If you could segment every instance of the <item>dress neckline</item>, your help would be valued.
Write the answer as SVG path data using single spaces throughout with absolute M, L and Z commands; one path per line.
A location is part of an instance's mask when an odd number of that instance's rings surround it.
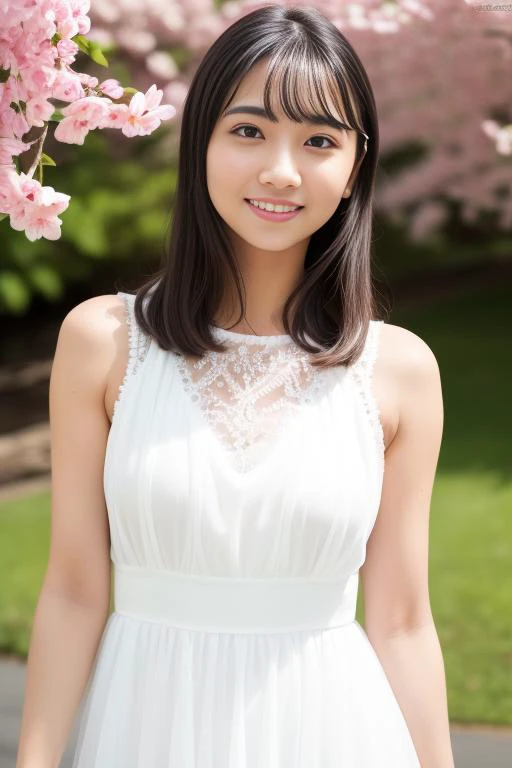
M 290 341 L 292 337 L 288 334 L 260 335 L 242 333 L 228 330 L 212 324 L 210 326 L 213 332 L 220 338 L 242 342 L 250 344 L 281 344 Z

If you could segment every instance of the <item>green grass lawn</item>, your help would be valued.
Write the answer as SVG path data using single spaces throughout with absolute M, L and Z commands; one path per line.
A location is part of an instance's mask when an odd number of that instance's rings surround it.
M 429 574 L 431 601 L 445 660 L 450 715 L 453 720 L 463 722 L 512 723 L 512 409 L 510 399 L 512 372 L 511 341 L 512 317 L 512 287 L 506 286 L 493 290 L 470 292 L 425 308 L 394 312 L 388 321 L 412 330 L 428 343 L 438 360 L 442 381 L 445 417 L 443 439 L 431 508 L 430 563 Z
M 388 322 L 406 327 L 423 338 L 435 352 L 441 372 L 445 410 L 444 435 L 431 508 L 430 565 L 430 595 L 445 661 L 451 722 L 512 723 L 512 584 L 510 578 L 512 558 L 512 432 L 510 330 L 512 326 L 512 287 L 482 293 L 475 292 L 425 308 L 394 311 Z M 49 545 L 50 493 L 41 493 L 25 499 L 0 505 L 0 651 L 26 655 L 34 608 L 44 572 Z M 357 618 L 363 623 L 360 599 Z
M 49 492 L 42 492 L 34 495 L 0 504 L 0 583 L 3 587 L 0 591 L 0 652 L 17 654 L 27 656 L 30 627 L 45 569 L 49 550 L 51 501 Z

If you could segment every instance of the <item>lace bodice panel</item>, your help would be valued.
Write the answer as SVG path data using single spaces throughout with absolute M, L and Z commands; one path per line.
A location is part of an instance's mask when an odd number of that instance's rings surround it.
M 262 452 L 279 437 L 301 407 L 315 401 L 328 378 L 308 363 L 308 354 L 297 346 L 289 336 L 250 336 L 212 327 L 213 334 L 229 348 L 224 352 L 209 352 L 201 358 L 177 356 L 176 363 L 186 389 L 221 444 L 231 455 L 232 461 L 240 471 L 252 468 Z
M 310 364 L 308 353 L 298 347 L 289 335 L 258 336 L 234 332 L 212 326 L 212 334 L 227 346 L 226 352 L 209 351 L 200 357 L 175 354 L 174 361 L 183 386 L 199 413 L 205 427 L 210 429 L 221 447 L 228 453 L 234 467 L 241 472 L 249 470 L 255 466 L 260 456 L 294 423 L 294 419 L 307 404 L 316 402 L 334 382 L 335 374 L 342 375 L 339 368 L 318 369 Z M 378 409 L 371 388 L 371 372 L 377 355 L 378 331 L 382 321 L 373 321 L 370 327 L 364 350 L 358 361 L 347 369 L 353 378 L 364 404 L 373 430 L 379 451 L 383 452 L 383 438 Z M 129 377 L 136 374 L 149 349 L 150 341 L 136 325 L 133 309 L 134 295 L 122 294 L 125 300 L 129 325 L 130 353 L 127 371 L 121 389 L 125 389 Z

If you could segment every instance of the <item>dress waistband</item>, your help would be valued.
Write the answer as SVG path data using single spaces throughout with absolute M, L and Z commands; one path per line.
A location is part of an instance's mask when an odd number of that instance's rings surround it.
M 358 584 L 358 571 L 344 581 L 319 581 L 295 578 L 285 579 L 280 578 L 266 579 L 219 577 L 204 577 L 170 571 L 115 565 L 115 611 L 120 614 L 170 625 L 180 628 L 216 632 L 248 633 L 263 632 L 269 633 L 330 628 L 347 624 L 355 621 Z

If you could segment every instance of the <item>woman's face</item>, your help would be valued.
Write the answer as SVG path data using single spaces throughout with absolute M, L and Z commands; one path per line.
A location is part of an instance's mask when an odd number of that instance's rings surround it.
M 267 251 L 281 251 L 302 244 L 304 254 L 311 235 L 328 221 L 339 205 L 341 198 L 349 196 L 353 180 L 350 176 L 355 162 L 357 138 L 356 131 L 306 123 L 296 123 L 285 116 L 273 102 L 272 107 L 279 120 L 276 124 L 261 116 L 243 113 L 221 115 L 215 126 L 207 149 L 207 184 L 211 200 L 218 213 L 235 235 L 255 248 Z M 226 111 L 242 106 L 263 107 L 263 92 L 267 63 L 261 60 L 243 79 L 233 100 Z M 280 222 L 266 220 L 257 215 L 248 202 L 248 198 L 280 198 L 305 207 L 295 216 Z M 347 122 L 331 101 L 328 105 L 341 122 Z

